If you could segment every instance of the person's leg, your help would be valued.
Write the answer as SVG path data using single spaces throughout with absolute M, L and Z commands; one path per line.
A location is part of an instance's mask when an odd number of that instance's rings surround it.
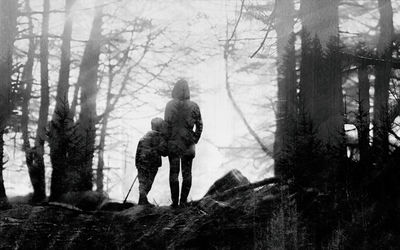
M 177 156 L 169 156 L 170 170 L 169 182 L 170 186 L 172 203 L 172 206 L 176 206 L 178 205 L 179 193 L 179 180 L 178 180 L 180 168 L 180 158 Z
M 138 204 L 140 205 L 144 205 L 148 203 L 147 196 L 147 192 L 146 192 L 148 180 L 147 179 L 147 174 L 145 170 L 140 168 L 138 168 L 138 172 L 139 188 L 139 197 Z
M 182 159 L 182 178 L 183 178 L 181 194 L 180 203 L 181 205 L 185 205 L 187 202 L 187 198 L 191 188 L 192 182 L 192 175 L 191 170 L 192 172 L 192 166 L 193 156 L 183 156 Z
M 147 195 L 150 191 L 152 187 L 152 185 L 154 182 L 156 175 L 158 171 L 158 167 L 151 167 L 153 168 L 149 169 L 148 174 L 148 182 L 146 186 L 146 193 Z

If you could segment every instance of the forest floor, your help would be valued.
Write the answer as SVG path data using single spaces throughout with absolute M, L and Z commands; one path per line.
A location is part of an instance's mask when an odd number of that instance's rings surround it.
M 276 195 L 271 195 L 271 186 L 264 186 L 256 189 L 251 189 L 233 194 L 226 198 L 206 197 L 198 201 L 191 202 L 189 206 L 182 208 L 173 208 L 165 206 L 156 207 L 142 206 L 135 205 L 122 211 L 80 211 L 56 206 L 44 205 L 14 204 L 10 210 L 0 211 L 0 249 L 263 249 L 262 245 L 265 240 L 266 228 L 271 217 L 274 206 L 279 203 L 276 199 Z

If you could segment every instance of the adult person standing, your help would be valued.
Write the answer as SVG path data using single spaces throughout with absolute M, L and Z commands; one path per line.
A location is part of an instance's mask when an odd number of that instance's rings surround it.
M 165 110 L 165 115 L 164 119 L 167 125 L 168 154 L 170 166 L 170 174 L 169 179 L 172 203 L 172 207 L 177 207 L 179 198 L 179 181 L 178 179 L 181 168 L 182 170 L 182 185 L 180 199 L 180 205 L 184 207 L 187 203 L 187 198 L 191 188 L 192 182 L 192 162 L 195 155 L 195 145 L 199 141 L 202 131 L 203 125 L 199 106 L 194 102 L 190 100 L 190 92 L 188 84 L 186 80 L 181 79 L 177 81 L 172 91 L 172 100 L 167 103 Z

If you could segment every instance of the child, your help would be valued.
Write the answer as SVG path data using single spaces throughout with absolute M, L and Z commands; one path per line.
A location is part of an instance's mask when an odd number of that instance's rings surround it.
M 153 183 L 159 167 L 162 165 L 161 156 L 167 156 L 167 144 L 163 136 L 163 132 L 165 128 L 165 123 L 163 119 L 159 118 L 153 118 L 151 121 L 151 131 L 147 132 L 145 136 L 141 138 L 138 144 L 135 161 L 136 166 L 138 171 L 139 187 L 139 198 L 138 205 L 150 205 L 147 198 L 147 194 L 151 189 Z

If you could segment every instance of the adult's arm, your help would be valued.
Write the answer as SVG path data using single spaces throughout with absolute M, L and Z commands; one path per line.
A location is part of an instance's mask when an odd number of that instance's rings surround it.
M 165 108 L 164 119 L 166 125 L 165 138 L 168 141 L 171 135 L 172 127 L 172 122 L 171 122 L 173 114 L 173 106 L 171 101 L 169 102 L 168 102 Z
M 196 144 L 197 144 L 201 136 L 203 128 L 203 124 L 200 110 L 199 106 L 196 104 L 195 104 L 193 112 L 193 116 L 195 123 L 194 140 Z

